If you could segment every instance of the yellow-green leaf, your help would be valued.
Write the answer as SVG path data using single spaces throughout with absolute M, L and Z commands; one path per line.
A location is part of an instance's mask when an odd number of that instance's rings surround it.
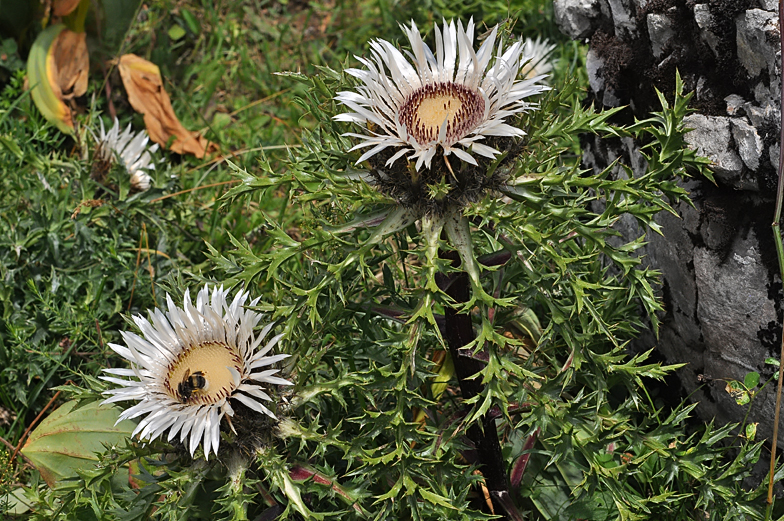
M 128 420 L 115 424 L 122 409 L 109 405 L 101 405 L 98 401 L 79 406 L 75 400 L 62 405 L 44 420 L 30 435 L 21 452 L 35 465 L 41 475 L 50 486 L 63 479 L 77 476 L 77 470 L 92 468 L 98 460 L 96 453 L 104 452 L 106 446 L 122 444 L 131 434 L 135 427 L 134 423 Z
M 40 33 L 32 44 L 27 61 L 27 75 L 33 101 L 43 116 L 65 133 L 73 134 L 73 123 L 70 109 L 64 104 L 57 80 L 57 70 L 53 54 L 54 44 L 60 34 L 66 28 L 61 23 L 49 27 Z

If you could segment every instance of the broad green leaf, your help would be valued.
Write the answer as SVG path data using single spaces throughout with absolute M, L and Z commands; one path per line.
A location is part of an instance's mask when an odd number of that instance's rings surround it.
M 131 434 L 136 424 L 126 419 L 116 425 L 121 409 L 115 406 L 103 405 L 96 401 L 80 406 L 73 400 L 62 405 L 44 420 L 30 435 L 21 452 L 32 461 L 46 482 L 52 487 L 59 480 L 78 476 L 77 471 L 91 468 L 98 460 L 96 453 L 104 452 L 106 446 L 122 444 Z
M 744 380 L 744 384 L 747 389 L 751 390 L 759 384 L 760 378 L 760 374 L 756 372 L 751 372 L 746 374 Z

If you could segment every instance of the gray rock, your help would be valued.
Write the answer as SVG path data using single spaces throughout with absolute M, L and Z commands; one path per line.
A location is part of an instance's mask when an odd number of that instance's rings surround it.
M 731 118 L 732 135 L 738 148 L 739 154 L 744 164 L 750 169 L 756 171 L 759 167 L 761 157 L 764 150 L 763 143 L 755 128 L 747 122 L 745 118 Z
M 725 261 L 708 249 L 699 247 L 694 250 L 694 265 L 698 296 L 697 313 L 705 342 L 723 366 L 730 368 L 728 372 L 742 376 L 749 371 L 754 371 L 767 354 L 760 344 L 757 332 L 776 319 L 774 304 L 767 296 L 768 272 L 762 261 L 753 232 L 749 232 L 749 236 L 745 240 L 739 239 L 731 245 L 731 253 Z M 721 375 L 721 371 L 714 371 L 715 376 Z
M 777 53 L 776 60 L 777 65 L 774 71 L 771 75 L 770 82 L 770 89 L 771 97 L 765 102 L 774 102 L 779 103 L 781 98 L 781 83 L 780 68 L 778 64 L 781 58 L 780 53 Z
M 763 82 L 760 82 L 755 85 L 753 90 L 755 99 L 758 103 L 763 104 L 767 101 L 771 99 L 771 92 L 769 87 Z
M 709 158 L 712 163 L 712 167 L 717 177 L 729 184 L 734 184 L 739 180 L 743 164 L 740 158 L 731 146 L 730 118 L 726 117 L 706 116 L 699 114 L 693 114 L 684 118 L 685 127 L 694 129 L 684 136 L 686 143 L 700 155 Z
M 675 34 L 672 22 L 669 17 L 663 14 L 651 13 L 646 17 L 648 30 L 654 57 L 660 58 L 664 49 L 671 41 Z
M 586 59 L 586 67 L 589 81 L 589 85 L 594 92 L 601 93 L 601 98 L 602 102 L 605 107 L 616 107 L 622 104 L 621 100 L 613 89 L 606 87 L 605 80 L 603 74 L 603 69 L 605 62 L 603 58 L 594 50 L 590 49 L 587 54 Z
M 727 104 L 727 115 L 734 116 L 743 115 L 741 111 L 745 111 L 745 100 L 740 96 L 736 94 L 732 94 L 724 98 L 724 99 Z
M 778 39 L 777 18 L 776 14 L 759 9 L 751 9 L 738 15 L 736 19 L 736 38 L 738 59 L 752 78 L 757 76 L 765 69 L 772 73 L 776 70 L 776 57 L 779 47 L 776 43 Z
M 765 111 L 761 108 L 749 102 L 744 105 L 744 112 L 748 117 L 751 123 L 755 127 L 759 127 L 765 123 L 767 117 Z
M 628 155 L 630 164 L 635 177 L 641 177 L 647 173 L 649 164 L 644 155 L 642 154 L 638 144 L 633 138 L 629 137 L 621 138 L 621 141 L 625 149 L 626 155 Z
M 773 123 L 778 127 L 780 123 L 781 117 L 781 112 L 778 104 L 773 102 L 769 101 L 762 107 L 764 112 L 765 117 L 768 121 Z
M 554 11 L 557 24 L 562 33 L 566 34 L 573 39 L 581 39 L 591 36 L 595 30 L 594 22 L 597 20 L 601 13 L 599 4 L 599 0 L 554 0 Z
M 604 59 L 592 48 L 588 50 L 586 57 L 586 66 L 590 88 L 595 92 L 600 92 L 604 90 L 605 82 L 603 75 Z
M 636 7 L 631 0 L 606 0 L 609 6 L 615 29 L 615 34 L 620 37 L 635 36 L 637 32 L 636 19 L 635 21 Z
M 695 20 L 700 30 L 700 36 L 702 40 L 706 42 L 716 56 L 718 56 L 718 45 L 719 41 L 716 35 L 710 29 L 713 20 L 708 4 L 696 4 L 694 7 L 694 12 Z
M 622 101 L 619 97 L 614 90 L 608 88 L 605 91 L 602 100 L 603 105 L 606 107 L 618 107 L 622 105 Z
M 695 4 L 693 7 L 694 17 L 695 15 L 695 20 L 700 30 L 708 29 L 712 21 L 712 16 L 710 12 L 710 8 L 708 4 Z
M 776 13 L 778 12 L 778 0 L 759 0 L 760 6 L 762 9 Z
M 771 163 L 778 173 L 778 167 L 780 159 L 780 144 L 773 144 L 768 148 L 769 158 Z
M 698 298 L 693 266 L 694 248 L 694 236 L 698 236 L 701 219 L 699 201 L 695 207 L 683 202 L 674 208 L 682 218 L 664 211 L 657 216 L 656 220 L 664 231 L 664 236 L 653 233 L 647 235 L 649 243 L 644 252 L 646 263 L 662 272 L 662 276 L 668 297 L 665 302 L 670 318 L 661 330 L 662 339 L 659 343 L 651 337 L 649 345 L 657 345 L 674 362 L 687 362 L 697 367 L 702 367 L 699 350 L 694 348 L 702 344 L 700 326 L 695 322 Z M 681 185 L 686 189 L 692 192 L 694 180 Z M 680 347 L 676 356 L 672 351 Z
M 715 403 L 715 413 L 718 419 L 728 421 L 732 418 L 741 416 L 745 411 L 723 390 L 725 378 L 743 381 L 746 373 L 759 370 L 770 353 L 760 342 L 758 332 L 777 320 L 773 301 L 768 298 L 767 284 L 770 280 L 768 271 L 764 265 L 758 248 L 758 241 L 753 232 L 749 232 L 746 238 L 739 237 L 731 244 L 726 260 L 708 249 L 697 247 L 694 252 L 694 269 L 698 295 L 697 316 L 702 331 L 704 344 L 707 348 L 703 355 L 704 372 L 722 381 L 716 382 Z M 753 405 L 752 417 L 761 420 L 772 415 L 774 410 L 772 396 L 768 394 L 757 399 Z M 770 436 L 771 424 L 763 422 L 760 426 L 760 436 Z

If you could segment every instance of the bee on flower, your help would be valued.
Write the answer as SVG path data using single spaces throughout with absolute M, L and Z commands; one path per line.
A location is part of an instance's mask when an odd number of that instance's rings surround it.
M 104 403 L 131 401 L 138 402 L 122 412 L 118 421 L 142 417 L 133 434 L 144 440 L 161 437 L 168 431 L 167 440 L 171 441 L 178 437 L 192 456 L 200 443 L 207 459 L 211 451 L 217 455 L 223 423 L 236 432 L 232 418 L 237 415 L 236 404 L 241 404 L 248 413 L 265 415 L 273 420 L 277 417 L 264 403 L 274 401 L 268 392 L 271 385 L 292 385 L 289 381 L 276 375 L 281 369 L 269 369 L 271 365 L 290 355 L 284 354 L 270 354 L 283 335 L 274 336 L 261 346 L 274 324 L 266 324 L 257 336 L 253 331 L 263 316 L 244 307 L 249 293 L 239 291 L 231 301 L 227 289 L 206 286 L 199 291 L 194 307 L 187 290 L 182 308 L 176 306 L 168 294 L 166 312 L 157 308 L 149 313 L 149 320 L 139 315 L 132 317 L 143 335 L 122 331 L 125 345 L 109 344 L 115 352 L 130 362 L 131 367 L 106 369 L 102 379 L 120 386 L 103 393 L 110 396 Z M 257 305 L 258 298 L 248 304 Z

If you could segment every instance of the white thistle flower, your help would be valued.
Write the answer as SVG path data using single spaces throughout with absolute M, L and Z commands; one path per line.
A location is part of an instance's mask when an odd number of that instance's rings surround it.
M 443 22 L 443 29 L 435 28 L 436 50 L 435 54 L 424 42 L 413 20 L 410 28 L 403 27 L 411 43 L 411 51 L 407 53 L 413 64 L 389 42 L 380 39 L 371 42 L 372 59 L 356 57 L 367 69 L 346 69 L 348 73 L 362 81 L 356 92 L 347 91 L 339 92 L 335 99 L 353 111 L 336 116 L 335 120 L 355 123 L 361 126 L 366 134 L 347 133 L 363 141 L 350 150 L 372 147 L 361 156 L 358 163 L 366 160 L 388 147 L 403 147 L 388 159 L 387 166 L 408 153 L 407 160 L 416 159 L 416 168 L 429 167 L 439 145 L 443 148 L 445 157 L 451 154 L 472 165 L 478 165 L 472 154 L 494 158 L 500 151 L 479 142 L 487 137 L 509 137 L 525 135 L 522 130 L 505 123 L 506 118 L 533 106 L 523 99 L 549 89 L 538 82 L 544 79 L 542 75 L 516 80 L 526 58 L 524 42 L 516 41 L 505 51 L 501 41 L 495 50 L 498 26 L 494 27 L 477 52 L 473 49 L 475 27 L 472 18 L 464 30 L 462 22 Z
M 189 436 L 188 449 L 192 457 L 202 439 L 205 458 L 212 451 L 217 455 L 220 439 L 220 424 L 224 416 L 231 417 L 235 414 L 230 401 L 235 400 L 255 411 L 276 418 L 260 400 L 272 401 L 260 384 L 291 385 L 289 381 L 273 375 L 280 369 L 261 369 L 286 358 L 288 354 L 268 355 L 283 335 L 274 336 L 259 350 L 261 343 L 274 324 L 267 324 L 256 337 L 252 331 L 262 318 L 260 314 L 244 308 L 249 293 L 239 292 L 229 304 L 227 299 L 229 291 L 215 286 L 212 291 L 206 286 L 198 292 L 195 308 L 187 291 L 183 308 L 178 308 L 167 294 L 168 313 L 156 308 L 149 313 L 149 320 L 137 315 L 133 317 L 143 336 L 125 331 L 121 332 L 125 345 L 108 344 L 112 349 L 131 363 L 131 369 L 105 369 L 109 375 L 100 378 L 122 386 L 103 393 L 111 396 L 104 403 L 132 400 L 139 402 L 123 411 L 118 421 L 144 416 L 132 434 L 142 439 L 155 439 L 168 430 L 169 442 L 177 436 L 183 444 Z M 256 305 L 257 298 L 249 304 Z
M 129 175 L 131 186 L 135 191 L 146 191 L 152 185 L 152 179 L 146 170 L 156 168 L 151 154 L 158 150 L 157 143 L 146 149 L 146 145 L 149 141 L 146 131 L 142 130 L 134 135 L 130 123 L 124 132 L 120 133 L 119 121 L 115 118 L 113 127 L 106 133 L 102 119 L 100 122 L 101 128 L 100 136 L 96 138 L 99 144 L 97 155 L 102 162 L 110 163 L 118 156 Z
M 539 76 L 545 76 L 550 74 L 554 68 L 550 56 L 557 45 L 551 43 L 546 39 L 542 40 L 538 35 L 536 39 L 526 38 L 524 45 L 524 49 L 523 65 L 521 73 L 522 77 L 528 79 Z

